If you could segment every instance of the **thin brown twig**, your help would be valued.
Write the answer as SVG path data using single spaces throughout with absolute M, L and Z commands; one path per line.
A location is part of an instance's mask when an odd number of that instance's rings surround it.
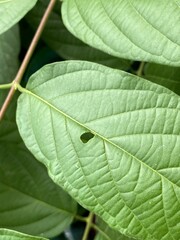
M 25 71 L 28 65 L 37 44 L 39 40 L 43 30 L 45 26 L 49 16 L 55 4 L 56 0 L 50 0 L 50 2 L 43 16 L 35 34 L 30 45 L 26 54 L 21 65 L 13 82 L 13 84 L 4 102 L 0 111 L 0 121 L 1 121 L 12 99 L 15 93 L 17 84 L 20 84 L 21 81 Z

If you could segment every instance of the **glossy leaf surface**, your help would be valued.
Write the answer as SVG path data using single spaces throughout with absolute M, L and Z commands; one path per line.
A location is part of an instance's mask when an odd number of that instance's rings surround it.
M 19 21 L 22 17 L 23 18 L 26 13 L 34 6 L 37 1 L 38 0 L 0 0 L 0 14 L 1 18 L 0 25 L 0 34 L 1 34 L 6 31 Z
M 111 55 L 118 57 L 130 59 L 134 60 L 147 61 L 176 66 L 180 66 L 180 27 L 179 23 L 180 15 L 180 0 L 160 0 L 156 1 L 152 0 L 145 1 L 133 0 L 126 1 L 122 0 L 94 0 L 90 1 L 74 0 L 64 0 L 62 6 L 62 15 L 64 23 L 71 33 L 86 43 Z
M 96 64 L 85 62 L 66 62 L 47 65 L 32 76 L 25 92 L 19 97 L 17 113 L 17 121 L 19 129 L 25 143 L 38 160 L 45 164 L 52 179 L 67 191 L 81 204 L 98 215 L 112 227 L 126 234 L 142 239 L 174 239 L 178 240 L 180 233 L 179 217 L 180 211 L 179 199 L 180 195 L 179 185 L 180 153 L 180 98 L 168 89 L 121 71 L 115 70 Z M 81 141 L 85 133 L 89 133 L 86 137 L 86 142 Z

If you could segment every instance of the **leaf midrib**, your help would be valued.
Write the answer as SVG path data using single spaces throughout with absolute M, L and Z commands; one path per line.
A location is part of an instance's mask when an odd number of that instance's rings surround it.
M 135 156 L 130 153 L 121 147 L 114 143 L 110 141 L 110 140 L 98 133 L 93 130 L 72 117 L 56 107 L 41 97 L 32 92 L 27 89 L 24 88 L 19 85 L 17 87 L 19 91 L 25 94 L 27 94 L 34 97 L 42 102 L 57 112 L 58 112 L 65 117 L 69 119 L 80 126 L 87 129 L 87 130 L 91 132 L 96 136 L 97 136 L 101 139 L 123 152 L 127 155 L 134 159 L 141 164 L 143 164 L 146 168 L 150 169 L 150 170 L 158 175 L 161 179 L 163 178 L 167 181 L 172 185 L 179 188 L 180 187 L 176 185 L 163 175 L 156 171 L 151 167 L 145 163 L 143 162 Z

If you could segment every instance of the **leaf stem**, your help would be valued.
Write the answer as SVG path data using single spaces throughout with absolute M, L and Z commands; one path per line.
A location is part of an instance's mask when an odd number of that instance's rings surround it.
M 100 233 L 106 240 L 111 240 L 108 235 L 104 232 L 95 224 L 91 221 L 89 224 L 90 224 L 90 228 L 92 228 L 96 231 Z M 75 220 L 76 219 L 83 222 L 88 222 L 89 220 L 88 219 L 90 215 L 90 213 L 88 217 L 84 217 L 77 215 L 75 216 Z M 93 217 L 94 217 L 94 216 L 92 213 Z
M 98 231 L 101 235 L 105 237 L 105 239 L 110 240 L 112 239 L 108 238 L 110 237 L 106 235 L 106 233 L 101 230 L 98 226 L 93 223 L 92 222 L 91 226 L 94 230 Z
M 87 217 L 84 217 L 77 215 L 76 214 L 75 219 L 82 222 L 87 222 Z
M 88 217 L 86 219 L 86 226 L 82 240 L 87 240 L 88 238 L 89 233 L 92 225 L 94 214 L 91 212 L 90 212 Z
M 11 83 L 7 84 L 0 84 L 0 89 L 8 89 L 12 87 L 13 83 L 12 81 Z
M 136 73 L 140 78 L 142 76 L 145 63 L 146 62 L 141 62 L 139 67 Z
M 25 71 L 28 65 L 37 44 L 39 40 L 43 30 L 45 26 L 49 16 L 56 2 L 56 0 L 50 0 L 50 2 L 43 16 L 35 34 L 30 45 L 28 50 L 16 76 L 14 80 L 10 90 L 8 94 L 0 111 L 0 121 L 1 121 L 16 91 L 16 87 L 14 87 L 14 85 L 19 84 L 21 81 Z
M 90 224 L 90 228 L 92 228 L 96 231 L 100 233 L 106 240 L 111 240 L 108 235 L 104 232 L 95 224 L 91 221 L 89 224 Z M 88 219 L 90 215 L 90 213 L 88 217 L 84 217 L 77 215 L 75 216 L 75 220 L 76 219 L 83 222 L 88 222 L 89 220 Z

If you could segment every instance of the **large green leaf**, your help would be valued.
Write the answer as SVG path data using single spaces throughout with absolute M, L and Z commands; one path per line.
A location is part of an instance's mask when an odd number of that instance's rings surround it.
M 170 89 L 180 95 L 180 68 L 171 67 L 167 66 L 159 65 L 151 63 L 147 63 L 145 66 L 144 71 L 144 76 L 147 80 L 148 79 L 153 82 L 157 83 L 166 87 Z
M 11 118 L 12 125 L 9 127 L 9 121 L 5 119 L 0 125 L 0 204 L 0 227 L 3 227 L 12 229 L 30 234 L 46 236 L 47 237 L 53 237 L 66 229 L 71 223 L 76 212 L 76 204 L 62 189 L 52 182 L 43 166 L 35 160 L 31 153 L 27 149 L 22 142 L 15 125 Z M 5 127 L 6 131 L 1 131 L 2 127 Z
M 16 25 L 3 34 L 0 35 L 0 84 L 7 83 L 12 81 L 18 69 L 18 56 L 20 49 L 20 43 L 19 30 L 18 25 Z
M 20 49 L 20 42 L 19 29 L 17 24 L 10 29 L 4 33 L 0 35 L 0 84 L 5 84 L 11 82 L 15 76 L 18 69 L 19 63 L 18 56 Z M 4 141 L 6 137 L 8 141 L 10 136 L 11 140 L 12 141 L 16 141 L 17 130 L 15 133 L 14 129 L 16 128 L 15 123 L 16 122 L 12 121 L 15 117 L 15 106 L 17 97 L 17 93 L 14 99 L 14 100 L 6 113 L 6 114 L 3 121 L 1 121 L 0 126 L 0 136 L 4 135 Z M 8 91 L 0 89 L 0 108 L 8 92 Z
M 103 221 L 99 218 L 98 218 L 96 222 L 97 225 L 100 230 L 98 234 L 96 235 L 95 240 L 134 240 L 131 238 L 129 238 L 121 234 L 117 231 L 112 229 Z
M 47 240 L 47 239 L 39 237 L 32 236 L 28 235 L 18 232 L 7 229 L 0 229 L 0 240 Z
M 19 98 L 17 112 L 17 121 L 20 133 L 27 146 L 39 161 L 45 164 L 52 179 L 67 191 L 81 204 L 98 215 L 112 227 L 126 234 L 142 239 L 157 239 L 178 240 L 180 235 L 180 224 L 179 220 L 180 208 L 180 181 L 179 177 L 180 163 L 180 98 L 170 90 L 122 71 L 114 70 L 94 63 L 69 61 L 62 63 L 57 63 L 45 66 L 31 77 L 27 89 Z
M 52 182 L 42 165 L 38 163 L 24 145 L 19 135 L 15 121 L 16 100 L 15 96 L 2 121 L 0 123 L 0 204 L 0 227 L 6 227 L 31 234 L 36 234 L 50 237 L 58 234 L 66 228 L 71 222 L 76 210 L 76 204 L 68 195 Z M 18 26 L 15 26 L 0 36 L 0 48 L 1 52 L 0 57 L 0 83 L 6 83 L 12 81 L 18 68 L 19 38 Z M 0 90 L 0 103 L 1 105 L 7 92 L 3 90 Z
M 96 62 L 115 68 L 124 69 L 128 69 L 130 65 L 130 61 L 117 58 L 109 55 L 105 53 L 88 46 L 76 38 L 69 32 L 67 30 L 62 22 L 60 14 L 61 3 L 58 1 L 53 11 L 50 16 L 42 35 L 43 40 L 47 43 L 47 45 L 57 52 L 60 56 L 66 59 L 70 59 L 85 60 Z M 39 0 L 36 6 L 30 11 L 26 17 L 26 19 L 32 28 L 36 29 L 48 4 L 49 0 Z
M 144 61 L 148 61 L 178 66 L 180 65 L 180 25 L 178 24 L 180 19 L 180 0 L 150 0 L 146 1 L 140 0 L 131 0 L 127 1 L 121 0 L 93 0 L 89 1 L 75 0 L 64 0 L 62 6 L 62 15 L 64 23 L 71 33 L 86 43 L 116 57 L 120 57 L 130 59 Z
M 22 17 L 23 18 L 26 13 L 34 6 L 37 1 L 38 0 L 0 0 L 0 14 L 1 18 L 0 25 L 0 34 L 1 34 L 6 31 L 19 21 Z

